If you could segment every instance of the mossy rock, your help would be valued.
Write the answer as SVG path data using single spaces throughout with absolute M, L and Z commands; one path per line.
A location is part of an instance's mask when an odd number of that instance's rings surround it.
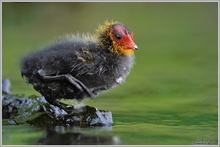
M 61 109 L 55 106 L 50 104 L 46 101 L 44 97 L 40 97 L 34 96 L 26 97 L 25 95 L 21 95 L 3 94 L 2 97 L 2 112 L 3 124 L 24 124 L 24 123 L 32 125 L 41 126 L 98 126 L 111 125 L 113 124 L 112 117 L 112 113 L 109 111 L 102 110 L 98 110 L 97 108 L 89 106 L 83 106 L 77 109 L 77 111 L 73 111 L 72 113 L 68 113 Z

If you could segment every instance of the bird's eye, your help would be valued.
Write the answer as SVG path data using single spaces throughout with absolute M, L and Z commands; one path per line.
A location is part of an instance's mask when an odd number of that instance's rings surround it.
M 115 37 L 119 40 L 123 37 L 119 34 L 116 34 Z

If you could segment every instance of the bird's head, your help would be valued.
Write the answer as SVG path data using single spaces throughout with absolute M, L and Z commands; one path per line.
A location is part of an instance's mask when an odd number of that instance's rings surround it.
M 134 39 L 133 34 L 127 27 L 122 24 L 118 22 L 110 22 L 106 21 L 104 25 L 100 25 L 97 31 L 99 35 L 99 44 L 103 46 L 107 46 L 113 53 L 122 54 L 128 54 L 133 53 L 134 50 L 137 50 L 138 46 L 134 43 Z

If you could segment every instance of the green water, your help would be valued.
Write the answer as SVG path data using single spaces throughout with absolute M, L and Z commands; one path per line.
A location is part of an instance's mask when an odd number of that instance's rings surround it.
M 28 95 L 41 95 L 33 89 L 31 85 L 27 85 L 20 75 L 19 66 L 19 58 L 28 51 L 44 46 L 57 37 L 70 32 L 89 32 L 93 33 L 97 26 L 107 19 L 110 20 L 117 20 L 123 23 L 134 32 L 135 43 L 140 47 L 135 51 L 136 59 L 136 63 L 125 83 L 107 92 L 100 94 L 96 99 L 86 101 L 87 105 L 95 106 L 101 110 L 110 110 L 113 116 L 114 126 L 105 128 L 61 128 L 63 135 L 67 132 L 75 133 L 79 132 L 83 134 L 93 136 L 99 135 L 111 139 L 116 138 L 115 144 L 130 145 L 138 144 L 141 145 L 169 145 L 218 144 L 218 7 L 217 2 L 181 3 L 180 2 L 174 3 L 99 3 L 4 3 L 3 1 L 2 6 L 3 11 L 2 16 L 2 78 L 6 77 L 10 79 L 12 84 L 12 92 L 15 94 L 20 93 Z M 27 125 L 2 125 L 2 145 L 28 145 L 39 144 L 39 140 L 46 137 L 46 129 Z

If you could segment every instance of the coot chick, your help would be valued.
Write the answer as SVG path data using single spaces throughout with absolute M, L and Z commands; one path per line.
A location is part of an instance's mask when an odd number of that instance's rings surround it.
M 99 26 L 94 35 L 86 34 L 88 35 L 68 35 L 63 39 L 59 40 L 40 50 L 32 52 L 22 58 L 20 63 L 21 75 L 26 77 L 28 83 L 33 84 L 34 89 L 41 93 L 50 104 L 57 106 L 68 112 L 74 111 L 74 108 L 60 102 L 59 99 L 74 99 L 81 101 L 88 97 L 95 97 L 102 91 L 110 89 L 123 82 L 129 73 L 134 61 L 134 55 L 133 51 L 137 49 L 137 46 L 134 42 L 133 33 L 125 26 L 121 23 L 117 22 L 110 22 L 106 21 L 104 24 Z

